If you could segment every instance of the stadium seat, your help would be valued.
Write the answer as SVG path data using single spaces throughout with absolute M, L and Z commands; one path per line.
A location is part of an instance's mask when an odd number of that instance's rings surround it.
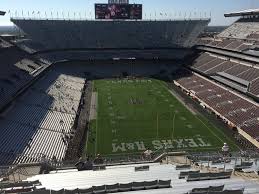
M 191 167 L 191 165 L 176 165 L 175 169 L 177 170 L 190 169 Z
M 159 180 L 158 183 L 158 187 L 161 188 L 170 188 L 171 186 L 171 180 L 165 180 L 167 181 L 161 180 Z
M 224 188 L 224 185 L 220 186 L 212 186 L 204 188 L 196 188 L 192 189 L 191 193 L 201 193 L 212 192 L 216 192 L 214 193 L 218 192 L 222 192 Z
M 77 191 L 81 194 L 93 194 L 93 188 L 91 187 L 92 188 L 84 189 L 80 189 Z
M 142 166 L 138 167 L 135 167 L 135 171 L 148 171 L 149 170 L 149 166 Z
M 46 189 L 42 190 L 36 190 L 29 192 L 23 192 L 20 194 L 49 194 L 50 192 L 50 190 L 44 190 Z
M 142 182 L 133 182 L 132 186 L 132 190 L 144 190 L 145 188 L 145 182 L 144 181 Z
M 65 192 L 65 190 L 63 188 L 62 190 L 54 191 L 50 191 L 50 193 L 57 194 L 64 194 Z
M 79 194 L 79 193 L 78 189 L 74 190 L 65 190 L 65 192 L 63 193 L 68 194 Z
M 119 184 L 114 184 L 112 185 L 107 185 L 105 186 L 107 194 L 108 193 L 118 192 L 119 190 Z
M 103 186 L 93 186 L 93 193 L 96 194 L 104 193 L 106 191 L 105 186 L 106 185 L 101 185 Z
M 158 181 L 157 180 L 155 181 L 145 181 L 144 186 L 145 184 L 145 189 L 148 189 L 146 190 L 150 189 L 154 189 L 158 188 Z
M 126 184 L 119 184 L 119 191 L 124 192 L 132 190 L 132 187 L 133 183 L 128 183 Z
M 224 194 L 242 194 L 245 192 L 241 189 L 237 189 L 239 190 L 225 190 L 221 193 Z M 213 194 L 212 192 L 211 194 Z
M 198 170 L 196 171 L 181 171 L 179 175 L 179 179 L 184 179 L 185 178 L 190 174 L 197 174 L 201 172 Z

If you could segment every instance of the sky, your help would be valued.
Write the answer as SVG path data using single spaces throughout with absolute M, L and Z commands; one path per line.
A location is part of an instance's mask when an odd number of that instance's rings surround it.
M 208 17 L 211 15 L 211 21 L 210 25 L 229 25 L 234 22 L 237 18 L 224 18 L 224 13 L 228 12 L 254 8 L 259 8 L 259 0 L 128 0 L 132 3 L 138 3 L 143 4 L 143 19 L 182 19 L 184 16 L 193 18 Z M 51 12 L 53 17 L 63 18 L 62 14 L 66 19 L 69 15 L 70 18 L 87 18 L 89 19 L 94 18 L 94 3 L 107 3 L 109 0 L 0 0 L 0 9 L 7 12 L 6 16 L 0 17 L 0 26 L 9 25 L 13 25 L 10 21 L 10 16 L 28 17 L 35 18 L 39 17 L 42 18 L 46 17 L 51 18 Z

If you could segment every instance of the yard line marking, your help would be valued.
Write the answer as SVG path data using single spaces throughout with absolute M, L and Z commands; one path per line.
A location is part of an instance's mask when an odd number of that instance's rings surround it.
M 98 137 L 97 132 L 98 134 L 98 90 L 97 88 L 96 95 L 97 100 L 96 107 L 96 131 L 95 146 L 95 156 L 97 153 L 97 148 L 98 144 L 97 143 Z
M 159 126 L 158 119 L 159 121 L 158 116 L 158 112 L 157 115 L 157 140 L 158 138 L 158 130 Z
M 174 112 L 173 122 L 173 126 L 171 127 L 173 127 L 172 136 L 172 141 L 174 137 L 175 127 L 175 119 L 176 113 Z
M 223 140 L 216 135 L 207 125 L 198 118 L 196 113 L 186 105 L 179 99 L 177 97 L 173 92 L 172 94 L 172 91 L 166 87 L 166 86 L 159 82 L 159 84 L 169 91 L 170 95 L 171 94 L 183 104 L 181 105 L 184 105 L 192 114 L 193 112 L 193 115 L 201 121 L 204 126 L 208 129 L 209 129 L 209 130 L 215 137 L 221 141 L 221 142 L 226 143 L 224 142 L 223 141 Z M 227 136 L 225 136 L 223 132 L 219 129 L 216 126 L 216 130 L 220 132 L 223 136 L 225 138 L 229 141 L 233 143 L 233 145 L 234 145 L 240 150 L 242 149 L 233 141 Z
M 220 129 L 216 128 L 216 130 L 222 134 L 224 138 L 225 138 L 232 143 L 234 143 L 232 144 L 240 150 L 242 149 L 233 141 L 227 136 L 225 136 L 225 135 Z M 222 141 L 222 139 L 217 136 L 207 125 L 196 116 L 198 119 L 199 120 L 204 124 L 202 125 L 205 125 L 213 135 L 219 139 L 220 139 L 221 142 L 226 143 Z
M 218 139 L 223 143 L 226 143 L 214 133 L 202 120 L 196 116 L 196 117 L 208 130 Z

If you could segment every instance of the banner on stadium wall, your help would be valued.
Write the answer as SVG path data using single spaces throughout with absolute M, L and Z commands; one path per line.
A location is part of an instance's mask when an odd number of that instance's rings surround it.
M 142 4 L 95 4 L 95 19 L 142 19 Z

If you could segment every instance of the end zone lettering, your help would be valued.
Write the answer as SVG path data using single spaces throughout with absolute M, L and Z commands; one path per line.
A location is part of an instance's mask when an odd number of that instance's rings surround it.
M 153 147 L 153 150 L 164 149 L 166 144 L 166 148 L 171 149 L 181 149 L 188 148 L 207 147 L 211 147 L 211 145 L 210 143 L 205 141 L 203 138 L 199 137 L 199 138 L 180 139 L 168 140 L 154 140 L 151 142 Z M 120 152 L 135 151 L 143 151 L 147 149 L 147 147 L 143 141 L 139 141 L 141 142 L 125 143 L 112 143 L 112 151 L 113 153 Z

